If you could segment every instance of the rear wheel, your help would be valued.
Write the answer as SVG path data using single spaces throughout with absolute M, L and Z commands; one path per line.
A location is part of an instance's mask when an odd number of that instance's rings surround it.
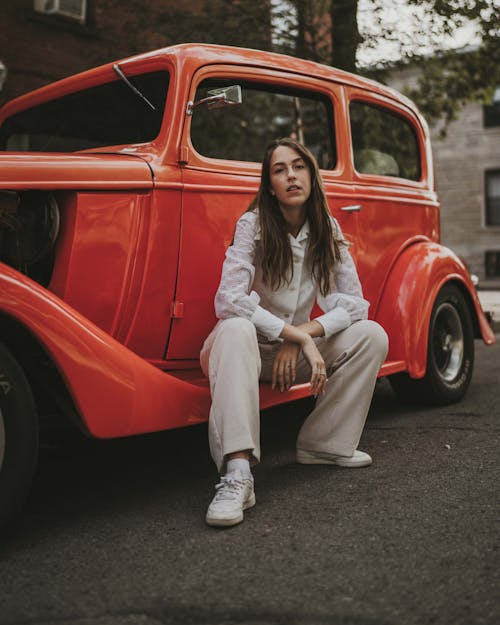
M 35 403 L 30 387 L 23 370 L 11 353 L 4 345 L 0 343 L 0 526 L 4 525 L 19 511 L 27 496 L 33 479 L 38 457 L 38 421 Z
M 467 390 L 472 376 L 474 357 L 474 340 L 471 316 L 466 302 L 460 290 L 455 285 L 446 285 L 439 293 L 434 304 L 430 321 L 427 356 L 427 371 L 423 379 L 412 379 L 406 372 L 389 377 L 393 389 L 401 400 L 411 402 L 444 405 L 459 401 Z

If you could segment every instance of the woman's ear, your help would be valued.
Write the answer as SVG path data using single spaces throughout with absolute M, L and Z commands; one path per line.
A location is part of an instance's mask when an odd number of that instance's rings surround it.
M 275 193 L 273 189 L 271 187 L 269 190 L 271 196 L 275 196 Z

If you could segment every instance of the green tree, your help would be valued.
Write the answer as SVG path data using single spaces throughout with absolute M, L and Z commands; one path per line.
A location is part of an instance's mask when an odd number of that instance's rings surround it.
M 491 102 L 494 89 L 500 86 L 500 9 L 497 0 L 489 0 L 444 2 L 443 0 L 435 0 L 430 3 L 434 18 L 443 25 L 444 32 L 452 32 L 467 20 L 474 20 L 482 41 L 476 46 L 460 51 L 439 51 L 433 55 L 421 55 L 414 60 L 422 70 L 417 87 L 409 91 L 409 96 L 415 100 L 426 115 L 432 119 L 443 118 L 446 123 L 455 118 L 459 109 L 469 101 Z M 410 0 L 413 5 L 416 0 Z
M 175 2 L 164 2 L 161 9 L 153 14 L 140 0 L 136 0 L 138 6 L 134 8 L 135 24 L 135 34 L 138 38 L 142 32 L 146 38 L 153 30 L 155 34 L 163 36 L 167 44 L 190 42 L 220 44 L 271 50 L 272 45 L 271 40 L 271 2 L 256 2 L 252 0 L 203 0 L 197 9 L 178 7 Z

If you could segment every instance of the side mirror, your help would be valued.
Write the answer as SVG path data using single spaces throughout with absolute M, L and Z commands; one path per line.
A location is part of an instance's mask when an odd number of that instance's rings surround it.
M 186 112 L 187 115 L 192 115 L 194 108 L 202 104 L 205 104 L 209 110 L 240 104 L 242 103 L 242 94 L 240 85 L 233 85 L 227 87 L 219 88 L 208 91 L 209 96 L 201 99 L 195 102 L 191 101 L 188 102 Z

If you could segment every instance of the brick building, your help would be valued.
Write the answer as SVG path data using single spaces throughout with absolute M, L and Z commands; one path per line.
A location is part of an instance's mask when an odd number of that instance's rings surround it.
M 468 265 L 471 271 L 479 276 L 480 285 L 500 284 L 500 99 L 489 107 L 478 103 L 469 103 L 459 114 L 458 118 L 449 124 L 445 138 L 440 138 L 437 129 L 433 129 L 433 152 L 438 190 L 441 202 L 441 241 L 456 252 Z M 407 85 L 413 86 L 417 75 L 416 69 L 408 68 L 390 76 L 389 84 L 402 92 Z

